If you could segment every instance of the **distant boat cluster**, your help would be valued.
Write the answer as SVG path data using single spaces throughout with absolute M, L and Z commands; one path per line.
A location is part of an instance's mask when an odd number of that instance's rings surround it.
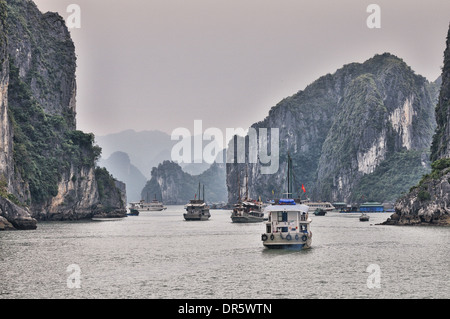
M 315 202 L 308 199 L 304 200 L 299 198 L 295 199 L 290 198 L 291 190 L 292 159 L 288 155 L 288 182 L 286 198 L 268 200 L 265 204 L 260 200 L 250 198 L 248 192 L 248 175 L 246 169 L 245 182 L 245 194 L 241 194 L 241 186 L 239 180 L 239 173 L 237 182 L 239 191 L 238 198 L 232 209 L 230 218 L 233 223 L 252 223 L 265 222 L 264 233 L 261 234 L 261 239 L 265 247 L 273 249 L 285 248 L 306 249 L 311 247 L 312 243 L 311 218 L 309 217 L 312 213 L 316 216 L 324 216 L 331 211 L 343 213 L 362 213 L 359 219 L 361 222 L 369 221 L 370 217 L 367 213 L 384 212 L 385 208 L 381 203 L 369 202 L 358 205 L 349 205 L 345 203 Z M 185 212 L 183 216 L 186 221 L 206 221 L 211 218 L 210 207 L 205 200 L 205 186 L 199 183 L 198 191 L 190 201 L 184 206 Z M 130 203 L 129 216 L 138 216 L 140 212 L 150 212 L 163 211 L 167 209 L 162 202 L 157 200 L 156 196 L 151 202 L 142 201 Z

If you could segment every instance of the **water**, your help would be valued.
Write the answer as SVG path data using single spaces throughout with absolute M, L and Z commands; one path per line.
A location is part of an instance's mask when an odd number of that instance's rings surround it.
M 370 214 L 371 222 L 359 222 L 359 214 L 329 213 L 325 216 L 312 216 L 313 248 L 303 251 L 271 250 L 264 248 L 260 239 L 265 224 L 232 224 L 229 211 L 211 210 L 211 220 L 200 222 L 185 222 L 182 216 L 183 206 L 170 206 L 165 212 L 147 212 L 120 221 L 98 222 L 40 222 L 37 231 L 0 232 L 0 298 L 193 298 L 197 299 L 222 298 L 403 298 L 450 298 L 449 248 L 450 244 L 450 228 L 380 226 L 375 224 L 386 220 L 390 214 Z M 80 288 L 69 288 L 74 272 L 67 272 L 67 266 L 77 264 L 80 270 Z M 371 277 L 379 274 L 366 271 L 368 266 L 373 264 L 379 265 L 380 288 L 373 287 Z

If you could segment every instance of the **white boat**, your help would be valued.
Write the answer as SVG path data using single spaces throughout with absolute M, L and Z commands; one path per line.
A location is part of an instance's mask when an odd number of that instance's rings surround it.
M 211 216 L 210 212 L 209 211 L 209 206 L 202 200 L 198 200 L 194 199 L 189 201 L 191 202 L 186 205 L 185 206 L 186 213 L 183 214 L 185 220 L 190 221 L 203 221 L 208 220 Z
M 326 211 L 331 211 L 335 210 L 335 207 L 329 202 L 312 202 L 308 200 L 305 200 L 300 203 L 307 205 L 309 208 L 309 212 L 315 212 L 316 210 L 317 209 Z
M 275 200 L 273 204 L 265 208 L 264 213 L 268 215 L 268 220 L 265 224 L 266 229 L 261 238 L 265 247 L 278 249 L 283 248 L 306 249 L 311 247 L 312 241 L 312 233 L 310 229 L 311 220 L 308 214 L 310 209 L 308 205 L 301 204 L 293 199 L 288 198 Z M 292 159 L 288 153 L 288 176 L 287 180 L 288 196 L 291 194 L 292 184 L 291 186 L 292 176 Z
M 288 248 L 303 249 L 310 248 L 312 243 L 312 233 L 310 229 L 311 220 L 308 215 L 309 207 L 305 205 L 296 203 L 293 199 L 279 199 L 276 203 L 265 208 L 265 212 L 268 216 L 268 220 L 265 224 L 266 230 L 261 237 L 264 246 L 268 248 Z
M 147 211 L 162 211 L 168 208 L 164 206 L 164 205 L 155 198 L 155 199 L 148 203 L 143 200 L 139 202 L 134 202 L 130 203 L 130 210 L 136 210 L 140 212 Z

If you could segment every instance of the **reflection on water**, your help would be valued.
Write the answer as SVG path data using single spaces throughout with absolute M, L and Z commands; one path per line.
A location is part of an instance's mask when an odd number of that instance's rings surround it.
M 0 282 L 0 298 L 439 298 L 450 298 L 449 249 L 449 228 L 379 226 L 390 214 L 371 214 L 370 223 L 359 222 L 359 214 L 329 213 L 325 216 L 312 216 L 313 248 L 304 251 L 272 250 L 264 248 L 260 239 L 264 224 L 232 224 L 229 211 L 213 210 L 211 219 L 203 222 L 184 222 L 182 206 L 169 206 L 168 211 L 143 213 L 120 221 L 100 222 L 66 222 L 40 223 L 36 231 L 0 233 L 0 272 L 5 279 Z M 381 288 L 368 288 L 367 281 L 371 274 L 365 270 L 372 264 L 379 265 Z M 80 277 L 80 288 L 68 288 L 76 275 Z M 80 274 L 67 270 L 70 265 L 79 265 Z

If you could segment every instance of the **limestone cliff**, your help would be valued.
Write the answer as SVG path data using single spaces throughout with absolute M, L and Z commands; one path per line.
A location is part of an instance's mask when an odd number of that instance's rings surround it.
M 363 63 L 351 63 L 331 74 L 323 76 L 301 91 L 285 99 L 271 109 L 268 116 L 262 121 L 253 125 L 254 128 L 279 128 L 280 136 L 280 168 L 277 173 L 268 175 L 260 174 L 260 164 L 249 165 L 250 197 L 270 198 L 280 196 L 285 191 L 287 152 L 293 159 L 294 181 L 294 196 L 304 195 L 300 188 L 304 185 L 309 198 L 319 200 L 357 202 L 370 200 L 383 201 L 394 201 L 401 193 L 406 191 L 420 179 L 422 175 L 430 171 L 428 154 L 433 132 L 436 125 L 432 115 L 434 107 L 433 84 L 414 72 L 403 60 L 388 53 L 377 55 Z M 237 199 L 236 174 L 243 174 L 244 165 L 227 163 L 227 182 L 230 203 Z
M 17 220 L 23 220 L 26 214 L 36 219 L 59 220 L 88 218 L 96 214 L 107 212 L 126 216 L 125 204 L 113 178 L 94 166 L 102 150 L 94 144 L 94 136 L 76 130 L 76 80 L 75 76 L 76 64 L 75 47 L 64 21 L 57 13 L 42 14 L 31 0 L 0 0 L 0 120 L 2 124 L 0 128 L 0 196 L 3 197 L 0 214 L 12 225 L 18 225 Z M 26 226 L 17 228 L 34 228 Z
M 206 171 L 199 175 L 191 175 L 183 171 L 181 167 L 176 163 L 169 161 L 165 161 L 151 171 L 152 178 L 147 183 L 143 190 L 141 195 L 144 200 L 150 201 L 156 196 L 157 199 L 161 200 L 166 204 L 174 204 L 179 205 L 187 203 L 197 195 L 198 199 L 198 183 L 205 185 L 205 200 L 209 203 L 225 202 L 227 200 L 225 168 L 223 164 L 214 163 Z M 201 190 L 202 196 L 203 199 L 203 190 Z
M 432 172 L 424 176 L 417 186 L 412 187 L 409 193 L 398 200 L 395 206 L 395 213 L 384 223 L 392 225 L 450 225 L 450 26 L 449 28 L 444 56 L 444 65 L 441 78 L 442 80 L 438 103 L 435 112 L 436 116 L 437 126 L 433 141 L 431 148 Z

